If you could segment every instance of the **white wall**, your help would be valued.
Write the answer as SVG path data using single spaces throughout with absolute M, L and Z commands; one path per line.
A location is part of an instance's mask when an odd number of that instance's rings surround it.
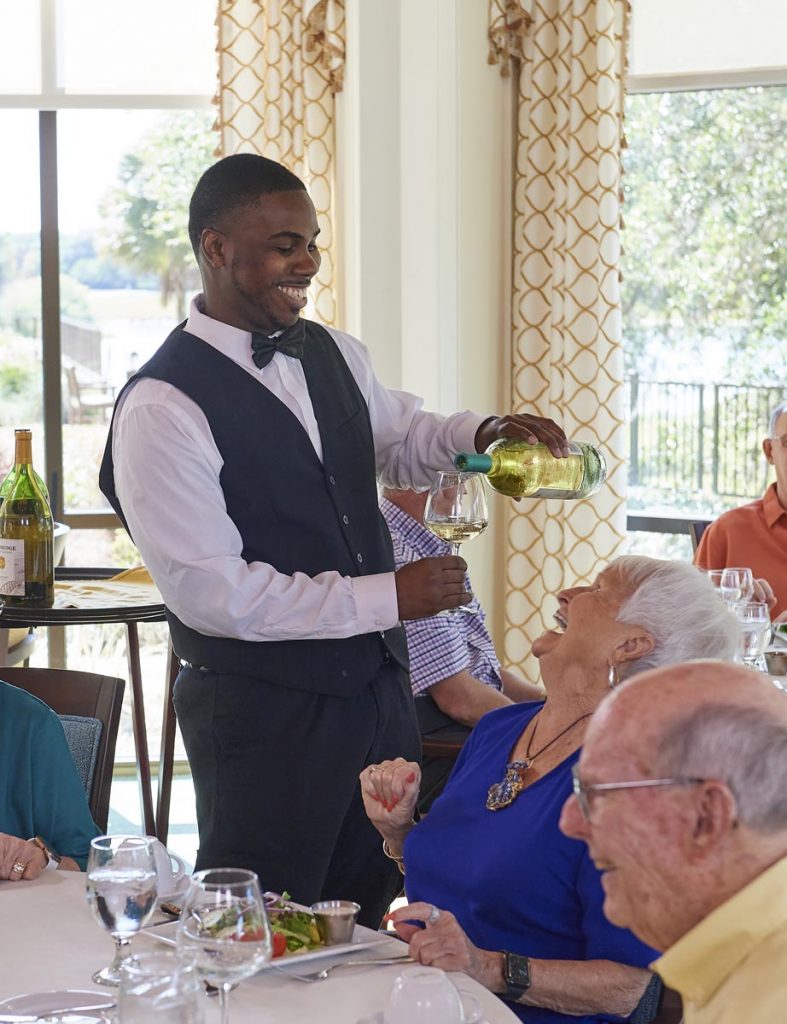
M 467 407 L 484 413 L 508 410 L 510 238 L 511 83 L 487 64 L 486 5 L 472 0 L 346 0 L 347 47 L 346 85 L 338 104 L 342 264 L 342 326 L 361 337 L 373 355 L 377 374 L 386 384 L 422 394 L 428 407 L 444 412 Z M 487 534 L 466 548 L 475 588 L 486 609 L 498 647 L 502 632 L 503 552 L 502 520 L 507 500 L 489 490 L 493 522 Z

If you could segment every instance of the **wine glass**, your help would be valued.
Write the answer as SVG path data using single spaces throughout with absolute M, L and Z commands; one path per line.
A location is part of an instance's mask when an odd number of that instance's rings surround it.
M 744 664 L 761 671 L 767 671 L 764 655 L 770 636 L 770 619 L 768 605 L 763 602 L 749 602 L 736 605 L 735 613 L 741 628 L 741 635 L 739 643 L 738 652 L 740 659 Z
M 94 974 L 92 980 L 98 984 L 117 986 L 121 980 L 121 967 L 130 950 L 130 940 L 147 922 L 155 910 L 157 891 L 157 878 L 153 842 L 147 837 L 125 836 L 100 836 L 91 840 L 86 877 L 86 894 L 91 911 L 98 922 L 109 931 L 115 941 L 115 955 L 111 964 Z
M 452 555 L 458 555 L 460 544 L 481 534 L 488 526 L 488 514 L 483 479 L 478 473 L 440 472 L 431 486 L 424 513 L 424 526 L 441 539 L 450 542 Z
M 221 1024 L 227 1024 L 229 1017 L 229 992 L 234 985 L 257 972 L 272 956 L 271 931 L 256 873 L 248 870 L 232 868 L 202 870 L 193 875 L 183 903 L 178 929 L 178 949 L 194 959 L 198 972 L 209 983 L 219 988 L 221 1007 Z
M 738 567 L 727 567 L 722 572 L 720 588 L 722 598 L 729 608 L 734 608 L 737 604 L 750 602 L 753 593 L 754 583 L 751 569 Z

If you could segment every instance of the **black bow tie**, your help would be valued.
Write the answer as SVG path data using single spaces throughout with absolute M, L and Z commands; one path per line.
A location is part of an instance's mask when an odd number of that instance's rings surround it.
M 280 352 L 298 359 L 302 359 L 305 337 L 305 325 L 303 319 L 299 318 L 296 322 L 276 337 L 269 337 L 263 334 L 253 332 L 251 345 L 252 349 L 252 357 L 256 366 L 261 369 L 268 365 L 276 352 Z

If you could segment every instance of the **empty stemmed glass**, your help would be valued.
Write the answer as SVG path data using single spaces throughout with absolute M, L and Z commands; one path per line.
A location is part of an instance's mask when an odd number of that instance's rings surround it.
M 451 545 L 451 553 L 458 556 L 460 544 L 481 534 L 488 526 L 488 512 L 482 476 L 475 473 L 440 472 L 432 484 L 424 511 L 424 525 L 431 532 Z
M 750 602 L 736 605 L 735 614 L 741 627 L 741 635 L 738 651 L 740 659 L 744 664 L 761 671 L 768 671 L 764 656 L 770 637 L 770 619 L 768 605 L 763 602 Z
M 723 570 L 721 578 L 720 589 L 722 598 L 727 606 L 734 610 L 736 605 L 749 603 L 753 595 L 754 583 L 751 568 L 729 567 Z
M 86 896 L 92 912 L 99 923 L 110 932 L 115 942 L 115 956 L 111 964 L 93 975 L 93 981 L 99 984 L 114 986 L 120 985 L 122 964 L 130 951 L 130 940 L 149 920 L 155 909 L 157 890 L 157 878 L 153 843 L 149 838 L 134 836 L 100 836 L 91 841 L 86 877 Z
M 194 959 L 199 974 L 209 983 L 219 988 L 221 1005 L 221 1024 L 227 1024 L 229 1017 L 229 992 L 234 985 L 257 972 L 272 956 L 271 931 L 257 876 L 254 872 L 245 869 L 223 868 L 204 870 L 194 874 L 183 902 L 178 929 L 178 949 Z

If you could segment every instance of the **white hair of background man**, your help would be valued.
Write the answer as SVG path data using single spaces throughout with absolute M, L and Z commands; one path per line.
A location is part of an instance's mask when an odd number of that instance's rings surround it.
M 779 418 L 783 413 L 787 413 L 787 399 L 778 404 L 772 412 L 769 420 L 768 437 L 772 438 L 776 436 L 776 425 Z
M 718 779 L 727 783 L 736 800 L 738 820 L 744 825 L 765 834 L 787 829 L 787 725 L 766 709 L 709 702 L 669 723 L 659 741 L 653 769 L 657 776 L 686 776 L 707 779 Z
M 631 594 L 622 604 L 616 617 L 619 622 L 643 626 L 653 637 L 655 642 L 653 651 L 634 662 L 627 662 L 620 670 L 621 680 L 637 673 L 670 664 L 700 659 L 731 660 L 736 650 L 740 635 L 740 626 L 732 613 L 727 610 L 707 576 L 690 563 L 663 560 L 642 556 L 622 556 L 609 564 L 620 572 L 631 588 Z

